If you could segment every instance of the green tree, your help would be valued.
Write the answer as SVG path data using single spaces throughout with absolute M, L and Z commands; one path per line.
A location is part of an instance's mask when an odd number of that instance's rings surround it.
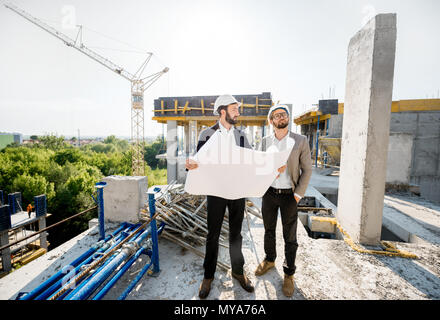
M 83 161 L 84 158 L 82 152 L 75 148 L 67 148 L 59 150 L 55 153 L 55 154 L 53 158 L 56 163 L 60 165 L 64 165 L 67 161 L 71 163 L 82 161 Z
M 41 145 L 46 148 L 53 150 L 58 150 L 62 148 L 67 146 L 67 145 L 64 141 L 64 137 L 62 136 L 58 137 L 54 135 L 44 135 L 46 136 L 41 136 L 39 139 Z
M 42 176 L 38 175 L 30 176 L 26 174 L 22 174 L 14 179 L 12 185 L 12 190 L 21 192 L 22 196 L 22 202 L 24 206 L 28 204 L 33 202 L 33 197 L 37 195 L 46 194 L 47 201 L 50 201 L 55 197 L 54 184 L 49 182 Z M 24 212 L 26 208 L 22 208 Z
M 162 169 L 166 167 L 166 164 L 164 160 L 157 159 L 156 157 L 160 152 L 162 148 L 163 142 L 159 139 L 157 139 L 157 140 L 150 144 L 145 147 L 144 152 L 144 159 L 148 165 L 149 166 L 154 169 L 158 168 Z

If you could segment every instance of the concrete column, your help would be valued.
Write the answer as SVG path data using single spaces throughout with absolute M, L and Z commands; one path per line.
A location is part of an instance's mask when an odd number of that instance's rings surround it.
M 184 124 L 184 155 L 185 155 L 189 154 L 190 150 L 190 127 L 189 123 L 185 123 L 187 124 Z
M 47 240 L 47 232 L 44 232 L 40 234 L 40 247 L 41 247 L 47 250 L 48 249 Z M 38 226 L 39 230 L 46 228 L 46 217 L 44 216 L 38 219 Z
M 198 128 L 197 121 L 193 120 L 191 121 L 189 121 L 189 152 L 191 155 L 195 154 L 198 141 Z
M 167 182 L 168 184 L 177 179 L 177 158 L 178 142 L 177 121 L 173 120 L 167 120 L 167 136 L 166 140 L 167 144 L 167 150 L 166 154 L 167 162 Z
M 293 115 L 293 109 L 292 104 L 286 104 L 286 105 L 288 108 L 290 116 L 289 119 L 288 130 L 291 131 L 292 131 L 292 125 L 294 116 Z
M 352 238 L 356 242 L 368 245 L 377 245 L 380 240 L 381 232 L 388 146 L 394 70 L 396 39 L 396 14 L 379 14 L 367 23 L 350 41 L 348 49 L 348 55 L 341 152 L 341 161 L 337 218 L 342 227 Z
M 11 258 L 10 247 L 5 249 L 1 252 L 2 259 L 3 271 L 8 272 L 12 269 Z M 0 246 L 3 246 L 9 244 L 9 241 L 8 230 L 6 230 L 0 232 Z
M 249 135 L 250 139 L 248 139 L 251 146 L 254 146 L 255 140 L 255 134 L 254 130 L 255 126 L 249 126 Z

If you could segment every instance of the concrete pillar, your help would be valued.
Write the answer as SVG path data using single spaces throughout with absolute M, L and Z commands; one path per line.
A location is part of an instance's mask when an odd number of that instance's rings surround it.
M 249 140 L 248 138 L 250 145 L 255 147 L 255 134 L 254 130 L 255 126 L 249 126 Z
M 186 155 L 189 154 L 190 150 L 190 127 L 189 123 L 185 123 L 184 126 L 184 148 L 183 152 L 185 156 Z
M 12 269 L 11 258 L 10 247 L 5 249 L 1 252 L 3 270 L 4 272 L 8 272 Z M 9 239 L 8 230 L 5 230 L 0 232 L 0 246 L 3 246 L 9 244 Z
M 166 154 L 167 164 L 167 182 L 168 184 L 177 179 L 177 158 L 178 142 L 177 121 L 173 120 L 167 120 L 167 136 L 166 140 L 167 144 L 167 150 Z
M 337 218 L 342 227 L 351 237 L 356 242 L 368 245 L 377 245 L 380 240 L 381 232 L 388 146 L 390 122 L 396 41 L 396 14 L 379 14 L 367 23 L 350 41 L 348 49 L 348 55 L 344 109 L 344 117 L 342 133 L 341 158 Z
M 41 247 L 47 250 L 48 249 L 47 240 L 47 232 L 44 232 L 40 234 L 40 247 Z M 40 217 L 38 221 L 38 226 L 39 230 L 46 228 L 46 217 L 44 216 L 42 217 Z
M 141 209 L 146 202 L 148 198 L 146 193 L 148 189 L 148 182 L 146 176 L 109 176 L 104 178 L 101 180 L 107 183 L 103 193 L 104 207 L 104 218 L 106 221 L 119 222 L 123 222 L 125 221 L 133 223 L 139 222 L 139 214 Z
M 198 128 L 197 121 L 193 120 L 189 121 L 189 153 L 192 155 L 196 153 L 196 149 L 198 141 Z
M 291 131 L 292 131 L 292 125 L 294 116 L 293 115 L 293 109 L 292 104 L 286 104 L 286 105 L 288 108 L 290 116 L 289 119 L 288 130 Z

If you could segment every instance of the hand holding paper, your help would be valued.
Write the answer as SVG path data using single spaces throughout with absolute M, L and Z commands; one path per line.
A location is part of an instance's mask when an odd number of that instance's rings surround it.
M 233 200 L 248 197 L 262 197 L 272 183 L 278 175 L 278 169 L 284 168 L 292 148 L 279 152 L 277 148 L 270 148 L 265 152 L 239 147 L 233 143 L 229 143 L 217 132 L 208 140 L 194 157 L 187 161 L 188 165 L 188 172 L 185 185 L 185 191 L 190 194 L 203 195 L 211 195 Z M 191 161 L 197 162 L 196 167 L 191 166 Z M 193 170 L 189 168 L 197 168 L 197 170 Z

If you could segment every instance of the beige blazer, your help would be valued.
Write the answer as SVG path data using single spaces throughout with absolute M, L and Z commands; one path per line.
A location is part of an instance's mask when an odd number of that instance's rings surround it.
M 290 137 L 295 140 L 294 146 L 289 156 L 287 163 L 293 187 L 292 186 L 293 191 L 303 198 L 306 190 L 312 174 L 312 162 L 310 150 L 308 141 L 307 137 L 302 135 L 291 132 L 288 133 Z M 266 151 L 266 150 L 272 143 L 271 136 L 265 136 L 262 141 L 262 151 Z

